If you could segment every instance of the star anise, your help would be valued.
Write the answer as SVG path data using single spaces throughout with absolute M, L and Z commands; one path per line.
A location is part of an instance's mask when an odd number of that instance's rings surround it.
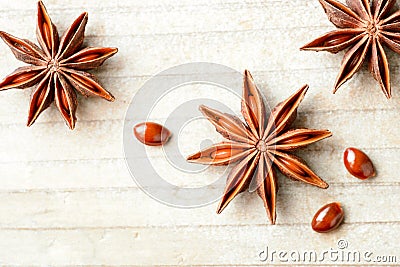
M 101 66 L 105 60 L 117 53 L 117 48 L 88 47 L 82 48 L 85 28 L 88 18 L 88 14 L 84 13 L 79 16 L 60 39 L 56 26 L 52 22 L 43 3 L 39 0 L 38 5 L 37 28 L 37 37 L 40 47 L 28 40 L 18 38 L 4 32 L 0 32 L 0 36 L 9 47 L 17 59 L 31 65 L 18 68 L 0 83 L 0 91 L 15 88 L 27 88 L 37 84 L 37 86 L 32 93 L 27 125 L 31 126 L 42 112 L 55 100 L 56 106 L 70 128 L 74 130 L 76 119 L 77 98 L 75 89 L 85 96 L 99 96 L 109 101 L 113 101 L 114 97 L 99 84 L 95 76 L 85 71 Z
M 189 162 L 214 165 L 225 165 L 235 162 L 239 162 L 228 174 L 226 187 L 216 213 L 221 213 L 234 197 L 245 190 L 256 191 L 263 201 L 271 223 L 275 225 L 276 215 L 276 196 L 278 189 L 276 174 L 274 168 L 276 167 L 286 176 L 292 179 L 304 182 L 322 188 L 327 188 L 328 184 L 320 178 L 306 165 L 304 161 L 288 152 L 308 145 L 331 136 L 331 132 L 327 130 L 299 129 L 289 129 L 297 116 L 297 109 L 308 89 L 308 85 L 304 86 L 286 100 L 278 105 L 272 110 L 268 120 L 263 97 L 256 86 L 250 73 L 246 70 L 244 74 L 244 81 L 241 111 L 245 120 L 245 124 L 236 116 L 220 112 L 205 106 L 200 106 L 200 110 L 209 121 L 215 126 L 217 131 L 225 138 L 229 140 L 214 145 L 187 158 Z
M 392 11 L 396 0 L 346 0 L 347 6 L 335 0 L 319 0 L 327 15 L 329 20 L 339 29 L 329 32 L 301 48 L 303 50 L 326 51 L 334 53 L 350 47 L 344 56 L 341 68 L 334 87 L 334 93 L 344 83 L 352 77 L 360 68 L 367 58 L 369 65 L 369 70 L 382 89 L 387 98 L 391 98 L 391 91 L 389 65 L 387 57 L 383 47 L 384 45 L 400 55 L 400 10 Z

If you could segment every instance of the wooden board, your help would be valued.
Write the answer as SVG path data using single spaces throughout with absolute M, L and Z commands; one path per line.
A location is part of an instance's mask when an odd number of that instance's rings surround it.
M 333 55 L 326 53 L 300 52 L 299 47 L 333 28 L 317 0 L 214 0 L 146 0 L 93 1 L 85 0 L 49 0 L 44 2 L 54 22 L 62 33 L 82 11 L 89 11 L 89 21 L 86 32 L 86 44 L 119 47 L 119 53 L 95 72 L 105 87 L 115 95 L 116 100 L 113 104 L 99 99 L 79 97 L 77 129 L 70 132 L 55 107 L 51 106 L 30 129 L 25 126 L 31 90 L 9 90 L 0 93 L 0 265 L 148 265 L 248 266 L 265 265 L 315 265 L 334 266 L 340 263 L 369 265 L 394 264 L 383 260 L 400 262 L 398 238 L 400 234 L 400 179 L 397 174 L 400 164 L 400 80 L 398 55 L 388 51 L 394 98 L 387 100 L 365 67 L 334 96 L 331 92 L 343 54 Z M 261 202 L 255 194 L 242 194 L 220 215 L 215 214 L 217 202 L 201 208 L 181 209 L 163 205 L 144 194 L 134 182 L 124 162 L 122 135 L 125 113 L 132 98 L 142 85 L 154 75 L 170 67 L 189 62 L 214 62 L 242 71 L 249 68 L 270 106 L 276 105 L 304 84 L 310 84 L 309 91 L 299 110 L 298 126 L 330 129 L 334 136 L 298 152 L 314 170 L 330 184 L 330 189 L 322 190 L 298 183 L 279 175 L 278 214 L 277 225 L 270 226 Z M 36 0 L 31 0 L 0 1 L 0 30 L 35 41 Z M 371 261 L 352 262 L 335 260 L 286 262 L 278 257 L 265 259 L 266 248 L 270 251 L 307 251 L 372 252 Z M 372 157 L 378 173 L 376 178 L 363 182 L 350 176 L 342 163 L 342 151 L 349 146 L 360 147 Z M 316 234 L 309 225 L 314 212 L 321 206 L 330 201 L 341 201 L 346 212 L 344 224 L 338 230 L 328 234 Z M 204 137 L 219 138 L 211 126 L 204 126 L 182 133 L 183 140 L 192 140 L 191 144 L 180 144 L 184 153 L 193 152 Z M 5 76 L 22 64 L 14 58 L 5 44 L 0 43 L 0 77 Z M 165 179 L 192 185 L 188 180 L 180 181 L 157 150 L 148 150 L 152 162 L 164 170 Z M 167 116 L 163 111 L 175 108 L 172 101 L 152 117 L 163 122 Z M 205 180 L 221 174 L 221 169 L 209 169 Z M 180 96 L 190 98 L 200 92 L 190 88 Z M 237 113 L 240 109 L 240 104 L 234 99 L 227 104 Z M 209 91 L 207 97 L 224 98 L 218 91 Z M 338 242 L 347 242 L 348 247 L 340 250 Z M 192 181 L 202 183 L 201 176 Z M 397 256 L 382 258 L 377 262 L 379 256 Z

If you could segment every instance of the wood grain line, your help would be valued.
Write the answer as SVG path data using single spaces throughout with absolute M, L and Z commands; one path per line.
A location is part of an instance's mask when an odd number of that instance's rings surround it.
M 361 113 L 390 112 L 394 112 L 400 110 L 400 108 L 374 108 L 370 108 L 364 109 L 353 108 L 355 109 L 344 109 L 338 108 L 340 109 L 324 110 L 298 110 L 298 114 L 302 115 L 313 114 L 328 114 L 337 113 L 341 114 L 352 113 Z M 114 122 L 121 123 L 125 121 L 125 119 L 121 119 L 105 119 L 83 120 L 79 120 L 79 124 L 89 123 L 106 122 Z M 64 125 L 65 123 L 61 118 L 58 120 L 53 120 L 41 121 L 35 122 L 35 125 L 49 125 L 60 124 Z M 26 127 L 26 122 L 0 122 L 0 126 L 11 126 Z M 159 120 L 161 121 L 167 119 L 163 117 L 158 117 L 156 118 L 151 118 L 154 120 Z M 179 118 L 186 118 L 185 116 L 179 116 Z M 392 147 L 388 147 L 389 149 Z
M 2 194 L 6 195 L 19 194 L 43 193 L 47 194 L 56 193 L 70 193 L 93 192 L 97 193 L 108 192 L 112 193 L 115 192 L 127 192 L 132 191 L 143 190 L 138 187 L 126 186 L 122 187 L 116 186 L 118 187 L 102 187 L 80 188 L 81 187 L 73 188 L 38 188 L 22 190 L 10 190 L 0 189 L 0 195 Z M 392 191 L 394 187 L 400 187 L 400 182 L 384 183 L 374 182 L 373 184 L 369 184 L 353 182 L 330 182 L 330 186 L 349 188 L 349 187 L 358 188 L 369 188 L 372 190 L 378 186 L 390 188 Z M 291 184 L 296 183 L 296 188 L 308 188 L 311 186 L 306 184 L 284 179 L 286 180 L 280 181 L 280 185 L 287 185 Z M 212 186 L 209 188 L 217 188 Z
M 308 223 L 280 223 L 275 226 L 273 226 L 268 223 L 254 223 L 250 224 L 222 224 L 214 225 L 216 224 L 189 225 L 174 225 L 170 226 L 164 225 L 160 225 L 152 226 L 154 225 L 136 226 L 98 226 L 92 227 L 88 226 L 70 227 L 0 227 L 0 231 L 25 231 L 29 232 L 34 231 L 40 231 L 44 232 L 49 231 L 73 231 L 86 230 L 90 231 L 95 230 L 130 230 L 153 229 L 173 229 L 180 228 L 185 229 L 208 228 L 218 229 L 219 228 L 230 228 L 253 227 L 277 227 L 281 226 L 290 227 L 308 227 L 311 225 Z M 382 222 L 376 221 L 371 222 L 343 222 L 341 227 L 346 226 L 350 226 L 381 225 L 392 225 L 399 224 L 400 226 L 400 221 L 386 221 Z

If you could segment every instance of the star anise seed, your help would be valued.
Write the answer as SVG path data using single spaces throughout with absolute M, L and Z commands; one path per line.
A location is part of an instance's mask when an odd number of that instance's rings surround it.
M 322 188 L 327 188 L 328 184 L 320 178 L 299 158 L 287 152 L 312 144 L 332 135 L 328 130 L 298 129 L 289 129 L 297 115 L 297 108 L 307 92 L 308 86 L 304 86 L 294 94 L 273 109 L 268 120 L 263 97 L 254 82 L 250 72 L 246 70 L 244 74 L 244 83 L 241 110 L 246 123 L 243 123 L 238 117 L 215 110 L 205 106 L 200 106 L 200 110 L 209 121 L 215 126 L 217 131 L 228 140 L 214 145 L 187 158 L 188 162 L 213 165 L 226 165 L 234 162 L 238 162 L 228 175 L 226 187 L 216 213 L 221 213 L 234 197 L 245 190 L 256 191 L 263 201 L 271 223 L 275 225 L 276 217 L 276 196 L 278 189 L 277 178 L 274 168 L 278 168 L 286 177 Z
M 37 85 L 32 94 L 27 125 L 31 126 L 42 112 L 54 101 L 57 107 L 70 129 L 74 129 L 76 120 L 77 98 L 75 89 L 85 96 L 95 95 L 110 101 L 114 101 L 114 97 L 100 85 L 95 76 L 85 71 L 97 68 L 102 65 L 104 61 L 118 52 L 117 48 L 90 47 L 82 48 L 85 28 L 88 20 L 88 13 L 82 13 L 60 39 L 56 26 L 52 22 L 43 3 L 39 0 L 38 5 L 37 28 L 37 37 L 40 47 L 28 40 L 18 38 L 4 32 L 0 32 L 0 36 L 9 47 L 17 59 L 31 65 L 19 68 L 3 80 L 0 84 L 0 91 L 15 88 L 23 89 Z
M 384 45 L 400 55 L 400 10 L 393 10 L 396 0 L 346 0 L 347 6 L 335 0 L 319 0 L 329 19 L 338 29 L 330 32 L 303 46 L 301 50 L 325 51 L 336 53 L 349 47 L 349 49 L 344 56 L 341 67 L 334 86 L 334 93 L 359 70 L 363 63 L 367 60 L 369 64 L 369 70 L 381 88 L 387 98 L 391 98 L 391 90 L 389 64 L 384 47 Z

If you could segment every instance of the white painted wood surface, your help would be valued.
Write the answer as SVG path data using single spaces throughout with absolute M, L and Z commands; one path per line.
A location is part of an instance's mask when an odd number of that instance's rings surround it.
M 0 93 L 0 265 L 226 265 L 235 266 L 246 265 L 288 264 L 278 260 L 262 262 L 258 256 L 264 249 L 294 251 L 338 249 L 337 241 L 344 238 L 349 244 L 348 250 L 369 251 L 375 256 L 395 255 L 400 263 L 400 179 L 399 175 L 400 137 L 400 93 L 399 56 L 389 52 L 392 75 L 393 99 L 387 100 L 365 68 L 333 96 L 331 91 L 343 53 L 336 55 L 325 53 L 300 52 L 298 48 L 314 38 L 334 28 L 328 21 L 317 0 L 245 0 L 180 0 L 123 0 L 115 1 L 49 0 L 44 2 L 61 33 L 83 11 L 89 11 L 86 43 L 92 45 L 117 46 L 121 51 L 95 73 L 117 99 L 113 104 L 94 98 L 79 100 L 77 129 L 72 132 L 68 130 L 54 106 L 50 107 L 30 129 L 25 126 L 30 90 L 11 90 Z M 242 194 L 220 215 L 215 215 L 216 203 L 198 209 L 177 209 L 157 203 L 137 188 L 125 166 L 122 149 L 122 128 L 126 109 L 135 92 L 153 75 L 174 65 L 197 61 L 215 62 L 240 70 L 249 69 L 271 105 L 275 105 L 305 83 L 310 84 L 310 90 L 300 108 L 298 125 L 315 128 L 328 128 L 334 133 L 333 137 L 299 152 L 330 185 L 329 190 L 322 190 L 291 181 L 279 175 L 278 216 L 277 225 L 270 226 L 261 202 L 255 194 Z M 36 0 L 1 0 L 0 5 L 0 29 L 14 35 L 35 40 Z M 347 145 L 362 148 L 372 157 L 378 172 L 377 178 L 362 182 L 348 175 L 342 163 L 342 152 Z M 320 206 L 331 201 L 341 201 L 346 212 L 345 222 L 338 230 L 328 234 L 315 234 L 308 225 L 314 213 Z M 4 76 L 23 64 L 14 59 L 6 45 L 0 43 L 0 77 Z M 340 262 L 311 262 L 316 265 L 336 265 Z M 196 138 L 205 134 L 195 131 L 185 138 Z M 153 162 L 162 166 L 164 160 L 154 155 Z M 212 128 L 207 128 L 207 135 L 216 136 Z M 233 103 L 232 109 L 239 110 L 239 103 Z M 363 266 L 379 264 L 363 262 Z M 309 262 L 295 262 L 300 266 Z

